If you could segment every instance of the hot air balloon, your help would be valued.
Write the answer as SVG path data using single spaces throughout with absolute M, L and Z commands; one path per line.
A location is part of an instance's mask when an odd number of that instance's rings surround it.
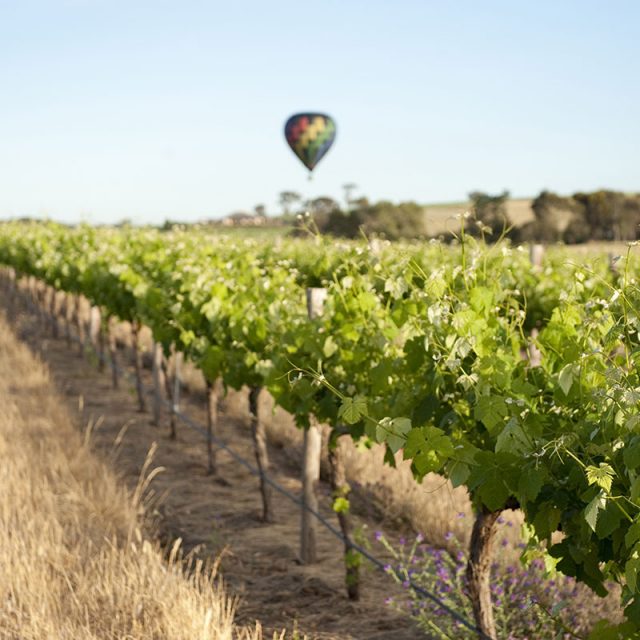
M 336 124 L 330 116 L 320 113 L 301 113 L 290 116 L 285 125 L 285 135 L 287 142 L 292 150 L 301 161 L 311 172 L 317 164 L 327 152 L 332 145 L 336 134 Z

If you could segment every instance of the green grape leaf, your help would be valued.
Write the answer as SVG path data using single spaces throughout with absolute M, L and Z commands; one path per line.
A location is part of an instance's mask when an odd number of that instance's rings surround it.
M 637 636 L 635 633 L 635 626 L 631 623 L 628 622 L 617 625 L 607 620 L 602 619 L 597 622 L 592 629 L 586 640 L 628 640 Z
M 357 296 L 357 300 L 359 304 L 360 308 L 363 312 L 368 312 L 374 310 L 378 303 L 378 298 L 371 292 L 363 291 Z
M 482 501 L 490 510 L 495 511 L 504 508 L 506 501 L 510 494 L 509 490 L 497 469 L 490 475 L 488 475 L 484 482 L 478 487 L 477 491 Z
M 640 568 L 640 558 L 638 558 L 638 554 L 634 553 L 632 558 L 625 563 L 624 568 L 624 576 L 627 582 L 627 586 L 632 593 L 636 590 L 636 586 L 638 582 L 638 571 Z
M 605 508 L 600 511 L 597 518 L 596 531 L 597 536 L 602 540 L 608 537 L 619 528 L 623 515 L 621 511 L 614 501 L 608 500 Z
M 557 530 L 561 517 L 561 511 L 557 506 L 549 502 L 546 502 L 541 505 L 534 518 L 533 523 L 537 536 L 541 539 L 549 538 L 552 533 Z
M 600 463 L 599 467 L 589 466 L 586 469 L 586 475 L 589 485 L 597 485 L 607 493 L 610 493 L 613 479 L 615 475 L 614 469 L 608 464 L 604 463 Z
M 636 631 L 640 624 L 640 596 L 636 596 L 624 609 L 624 614 L 628 620 L 636 625 Z M 639 634 L 635 633 L 636 637 Z M 627 637 L 633 637 L 632 635 Z
M 329 358 L 337 352 L 339 348 L 332 336 L 328 336 L 324 343 L 323 349 L 323 353 L 326 358 Z
M 344 513 L 348 512 L 350 507 L 349 500 L 343 497 L 337 497 L 334 501 L 332 507 L 334 512 L 339 513 Z
M 590 528 L 595 532 L 596 530 L 597 521 L 600 510 L 604 509 L 607 502 L 606 497 L 601 490 L 590 502 L 584 510 L 585 519 Z
M 384 291 L 390 293 L 393 298 L 401 298 L 408 290 L 408 285 L 405 279 L 400 277 L 396 278 L 388 278 L 385 282 Z
M 494 294 L 492 290 L 483 286 L 478 286 L 470 291 L 469 296 L 470 302 L 473 309 L 478 312 L 484 312 L 485 315 L 491 310 L 494 298 Z
M 495 451 L 498 452 L 504 451 L 517 454 L 522 454 L 531 449 L 531 445 L 522 425 L 518 422 L 516 418 L 511 418 L 507 423 L 504 428 L 498 436 L 496 442 Z
M 631 441 L 629 445 L 625 447 L 623 455 L 623 459 L 625 464 L 629 469 L 633 470 L 640 466 L 640 438 L 635 437 Z
M 454 461 L 449 467 L 447 475 L 454 488 L 463 485 L 469 477 L 470 473 L 470 469 L 468 465 L 459 461 Z
M 633 547 L 640 539 L 640 520 L 636 520 L 629 528 L 625 536 L 625 545 L 629 548 Z
M 518 488 L 519 494 L 523 497 L 525 501 L 532 501 L 536 499 L 543 485 L 546 474 L 540 469 L 534 468 L 532 469 L 525 469 L 519 479 L 518 484 Z
M 407 418 L 393 418 L 385 417 L 379 421 L 376 427 L 376 440 L 380 443 L 386 442 L 390 449 L 395 453 L 406 444 L 407 435 L 411 430 L 411 421 Z
M 221 365 L 222 365 L 223 355 L 222 350 L 216 346 L 211 345 L 207 347 L 200 364 L 205 377 L 212 382 L 216 379 L 219 374 Z
M 484 424 L 489 432 L 493 434 L 498 426 L 504 424 L 504 419 L 508 414 L 508 408 L 503 397 L 498 395 L 486 396 L 482 395 L 477 400 L 474 409 L 474 418 Z
M 568 395 L 570 391 L 574 381 L 574 364 L 570 363 L 563 368 L 560 372 L 558 378 L 558 383 L 560 387 L 566 396 Z
M 528 397 L 532 397 L 538 394 L 539 392 L 538 388 L 524 379 L 523 377 L 517 377 L 512 382 L 511 388 L 514 393 Z
M 364 396 L 358 394 L 352 398 L 348 397 L 344 398 L 338 412 L 338 418 L 343 420 L 348 424 L 354 424 L 356 423 L 368 415 L 367 400 Z
M 180 340 L 183 345 L 187 347 L 194 341 L 196 336 L 194 332 L 190 330 L 183 330 L 180 334 Z
M 420 478 L 430 471 L 440 471 L 447 460 L 453 456 L 455 451 L 451 439 L 441 429 L 434 427 L 412 428 L 407 434 L 403 454 L 405 460 L 412 460 Z

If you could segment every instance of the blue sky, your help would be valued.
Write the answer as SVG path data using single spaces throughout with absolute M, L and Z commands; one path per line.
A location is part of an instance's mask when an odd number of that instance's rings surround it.
M 640 3 L 634 0 L 587 1 L 409 0 L 242 1 L 88 0 L 0 0 L 0 216 L 36 215 L 71 221 L 114 222 L 126 217 L 142 223 L 217 217 L 263 203 L 276 214 L 280 190 L 295 190 L 307 197 L 329 195 L 339 199 L 344 182 L 357 183 L 357 195 L 425 203 L 462 200 L 470 190 L 510 191 L 517 196 L 533 195 L 545 187 L 563 193 L 602 187 L 640 192 L 640 39 Z M 306 171 L 285 144 L 282 129 L 287 116 L 302 109 L 331 113 L 338 125 L 337 141 L 307 182 Z

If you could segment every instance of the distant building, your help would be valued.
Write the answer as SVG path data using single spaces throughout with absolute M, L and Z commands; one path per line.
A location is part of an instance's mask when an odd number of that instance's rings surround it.
M 262 226 L 267 223 L 267 219 L 265 215 L 251 214 L 244 212 L 234 212 L 221 220 L 220 223 L 224 226 L 241 226 L 245 227 L 250 226 Z

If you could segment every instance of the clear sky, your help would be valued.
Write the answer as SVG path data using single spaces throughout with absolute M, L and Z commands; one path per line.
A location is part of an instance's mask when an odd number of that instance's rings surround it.
M 283 190 L 340 198 L 346 181 L 359 185 L 355 195 L 427 203 L 464 200 L 469 190 L 509 191 L 516 196 L 530 196 L 545 188 L 565 193 L 602 187 L 640 192 L 640 2 L 636 0 L 438 0 L 202 0 L 0 0 L 0 216 L 36 215 L 71 221 L 114 222 L 126 217 L 142 223 L 217 217 L 264 202 L 269 212 L 278 213 L 278 193 Z M 305 109 L 331 113 L 338 125 L 336 143 L 315 170 L 312 183 L 284 140 L 282 129 L 288 115 Z

